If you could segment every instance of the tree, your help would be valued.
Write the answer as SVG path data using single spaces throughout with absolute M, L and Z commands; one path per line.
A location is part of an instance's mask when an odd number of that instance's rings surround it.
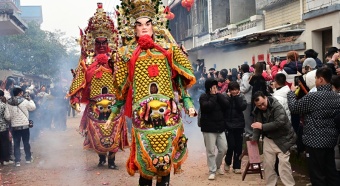
M 68 52 L 68 48 L 67 43 L 63 37 L 64 33 L 59 31 L 55 32 L 44 31 L 40 29 L 39 25 L 34 22 L 27 23 L 29 27 L 23 35 L 0 36 L 0 69 L 8 69 L 17 70 L 28 74 L 37 75 L 45 75 L 52 78 L 58 78 L 63 66 L 68 65 L 70 63 L 69 59 L 75 60 L 73 66 L 75 66 L 77 62 L 77 54 L 73 51 Z M 68 42 L 75 42 L 68 38 Z

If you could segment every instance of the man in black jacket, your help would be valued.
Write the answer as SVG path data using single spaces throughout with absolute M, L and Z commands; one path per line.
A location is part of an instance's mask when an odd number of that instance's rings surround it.
M 263 139 L 264 172 L 265 176 L 266 185 L 276 185 L 277 181 L 277 175 L 274 169 L 276 159 L 276 155 L 279 160 L 279 165 L 278 167 L 280 178 L 283 184 L 287 186 L 292 186 L 296 184 L 292 175 L 291 165 L 289 161 L 290 155 L 290 147 L 294 145 L 297 138 L 293 128 L 285 110 L 281 104 L 273 97 L 265 96 L 260 90 L 254 94 L 253 99 L 256 107 L 254 111 L 254 118 L 255 122 L 251 125 L 254 129 L 253 136 L 253 140 L 256 141 L 260 139 L 260 133 L 262 133 Z
M 227 144 L 226 137 L 224 132 L 226 128 L 223 114 L 229 104 L 227 98 L 223 95 L 217 92 L 217 88 L 218 82 L 212 78 L 206 79 L 205 85 L 206 93 L 201 95 L 199 100 L 200 104 L 201 114 L 200 122 L 206 148 L 207 162 L 209 169 L 210 174 L 208 178 L 210 180 L 214 180 L 216 172 L 222 175 L 225 172 L 220 167 L 222 163 L 223 157 L 225 156 L 227 149 Z M 215 146 L 217 146 L 218 152 L 217 157 L 215 154 Z
M 331 84 L 332 72 L 331 68 L 324 67 L 317 70 L 316 75 L 315 82 L 317 90 L 316 92 L 311 92 L 299 100 L 296 99 L 294 92 L 296 88 L 293 86 L 291 87 L 292 91 L 288 93 L 288 102 L 289 108 L 292 113 L 301 114 L 305 114 L 305 122 L 302 139 L 304 144 L 306 145 L 306 154 L 310 177 L 313 186 L 336 186 L 340 185 L 340 182 L 336 171 L 334 157 L 334 148 L 336 145 L 339 133 L 338 133 L 334 119 L 340 112 L 340 97 L 336 92 L 332 90 Z

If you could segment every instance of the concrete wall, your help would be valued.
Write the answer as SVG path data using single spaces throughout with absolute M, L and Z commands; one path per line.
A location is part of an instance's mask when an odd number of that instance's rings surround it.
M 266 10 L 265 15 L 265 29 L 267 29 L 275 27 L 284 25 L 288 23 L 296 23 L 301 21 L 301 10 L 300 1 L 294 1 L 282 5 L 276 8 L 270 10 Z
M 251 16 L 256 14 L 255 0 L 229 0 L 230 4 L 230 23 L 236 23 L 248 18 Z
M 260 54 L 266 54 L 269 49 L 271 45 L 269 44 L 264 44 L 262 45 L 251 46 L 245 47 L 240 47 L 220 48 L 213 48 L 215 47 L 206 48 L 197 52 L 197 58 L 200 59 L 205 59 L 205 65 L 208 69 L 212 67 L 216 64 L 216 70 L 220 70 L 224 68 L 230 69 L 228 68 L 236 68 L 240 65 L 242 65 L 246 60 L 250 66 L 252 63 L 252 56 L 255 55 L 257 61 L 257 55 Z
M 337 44 L 337 39 L 340 35 L 340 11 L 336 12 L 335 12 L 318 17 L 313 18 L 311 19 L 305 20 L 306 24 L 306 28 L 304 32 L 304 39 L 306 43 L 306 47 L 307 49 L 312 48 L 318 52 L 320 54 L 321 54 L 325 51 L 322 51 L 322 36 L 321 31 L 325 30 L 326 29 L 332 28 L 332 40 L 333 46 L 340 48 L 340 44 L 338 42 Z
M 194 43 L 195 47 L 201 46 L 205 44 L 206 43 L 210 42 L 210 34 L 207 34 L 199 37 L 195 37 L 194 39 Z
M 226 27 L 230 22 L 230 15 L 229 0 L 213 0 L 212 2 L 211 0 L 212 12 L 212 31 L 217 30 L 215 29 Z
M 306 6 L 304 10 L 306 11 L 304 12 L 307 12 L 315 10 L 324 8 L 328 6 L 330 6 L 336 4 L 340 4 L 340 0 L 304 0 L 306 4 Z

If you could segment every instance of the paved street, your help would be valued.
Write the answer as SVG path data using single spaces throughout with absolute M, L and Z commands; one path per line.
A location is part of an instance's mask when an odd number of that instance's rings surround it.
M 121 170 L 110 170 L 105 167 L 97 168 L 98 159 L 97 155 L 93 151 L 83 150 L 82 147 L 83 138 L 76 132 L 81 116 L 77 114 L 76 118 L 69 118 L 67 123 L 68 127 L 66 131 L 43 131 L 38 139 L 31 143 L 33 155 L 35 158 L 33 164 L 26 164 L 22 159 L 21 167 L 7 166 L 0 166 L 3 185 L 13 185 L 38 186 L 42 185 L 46 186 L 75 185 L 106 185 L 135 186 L 138 182 L 139 175 L 137 174 L 133 177 L 129 176 L 125 169 L 125 162 L 129 153 L 129 149 L 118 153 L 115 161 Z M 233 173 L 227 173 L 224 175 L 218 175 L 214 181 L 208 181 L 208 171 L 202 134 L 194 121 L 184 118 L 186 125 L 186 133 L 189 139 L 189 155 L 187 160 L 183 167 L 184 173 L 180 175 L 175 175 L 171 174 L 171 185 L 174 186 L 199 186 L 238 185 L 242 186 L 255 185 L 264 185 L 264 181 L 260 179 L 260 175 L 247 175 L 245 181 L 241 181 L 241 175 L 236 175 Z M 306 176 L 294 174 L 297 185 L 306 185 Z M 244 168 L 246 162 L 245 158 L 241 166 Z

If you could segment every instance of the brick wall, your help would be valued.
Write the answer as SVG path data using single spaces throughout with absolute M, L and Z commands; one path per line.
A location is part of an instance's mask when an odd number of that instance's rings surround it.
M 296 23 L 300 21 L 301 19 L 300 5 L 300 1 L 292 1 L 294 2 L 290 2 L 276 8 L 269 10 L 266 11 L 265 20 L 265 29 L 267 29 L 275 27 L 284 25 L 287 23 Z

